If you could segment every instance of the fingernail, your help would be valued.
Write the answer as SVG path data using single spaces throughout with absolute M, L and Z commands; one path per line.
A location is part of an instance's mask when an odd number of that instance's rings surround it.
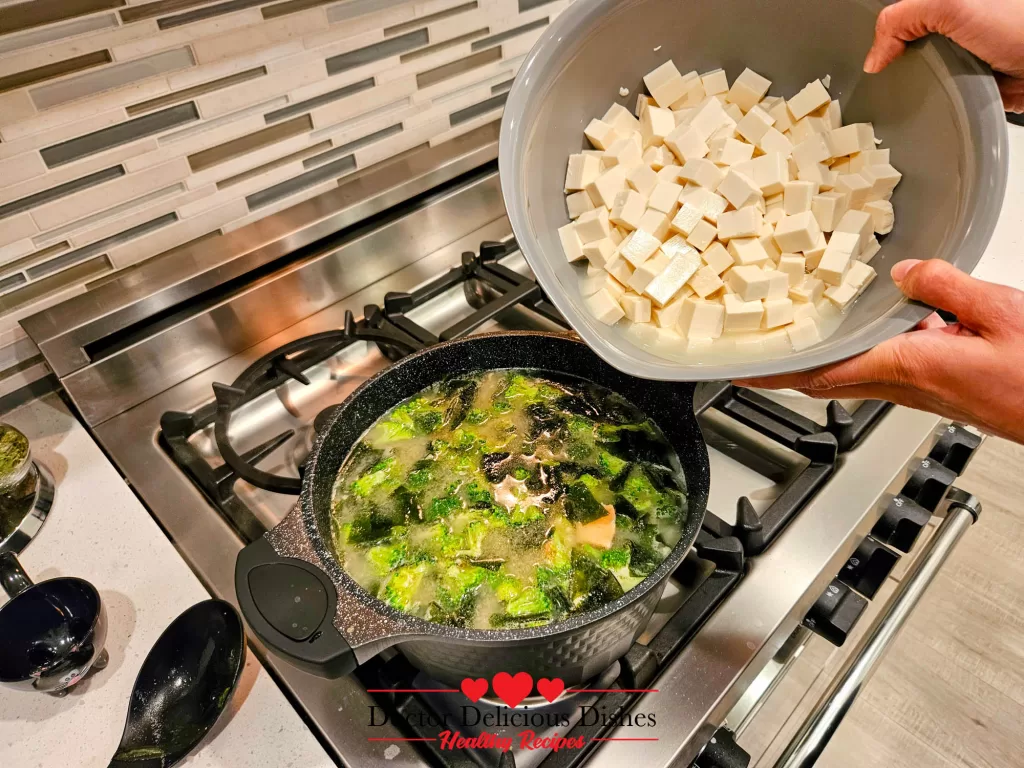
M 872 51 L 870 51 L 865 60 L 863 67 L 864 72 L 872 74 L 878 72 L 878 56 L 873 49 Z
M 901 283 L 911 269 L 921 262 L 921 260 L 915 259 L 907 259 L 896 263 L 891 270 L 891 277 L 897 284 Z

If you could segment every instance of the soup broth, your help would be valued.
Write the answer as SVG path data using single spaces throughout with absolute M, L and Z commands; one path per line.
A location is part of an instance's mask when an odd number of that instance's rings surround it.
M 339 562 L 358 584 L 391 606 L 433 622 L 475 629 L 498 629 L 541 625 L 612 602 L 645 579 L 668 555 L 679 539 L 687 511 L 686 486 L 679 460 L 658 427 L 631 403 L 607 389 L 575 378 L 555 379 L 535 371 L 511 369 L 484 371 L 443 380 L 391 409 L 365 433 L 338 474 L 332 497 L 332 533 Z

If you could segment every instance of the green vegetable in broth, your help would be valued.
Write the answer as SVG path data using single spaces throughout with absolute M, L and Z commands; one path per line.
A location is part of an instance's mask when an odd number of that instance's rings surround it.
M 578 379 L 552 380 L 530 370 L 497 370 L 448 378 L 394 407 L 367 431 L 338 474 L 332 497 L 333 539 L 339 560 L 356 582 L 393 608 L 439 623 L 482 630 L 538 626 L 599 607 L 631 590 L 660 565 L 678 541 L 687 512 L 685 481 L 678 459 L 655 424 L 631 404 L 609 390 Z

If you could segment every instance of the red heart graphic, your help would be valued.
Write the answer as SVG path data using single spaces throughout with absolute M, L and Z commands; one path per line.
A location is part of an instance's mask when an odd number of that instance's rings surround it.
M 533 686 L 532 676 L 526 672 L 520 672 L 513 676 L 506 672 L 498 672 L 492 679 L 493 691 L 510 707 L 515 707 L 529 694 Z
M 558 678 L 552 679 L 542 678 L 537 681 L 536 686 L 539 694 L 545 698 L 549 702 L 554 702 L 557 697 L 563 692 L 565 688 L 563 679 Z
M 461 690 L 472 702 L 476 703 L 488 690 L 488 681 L 483 678 L 474 679 L 470 678 L 465 678 L 461 683 Z

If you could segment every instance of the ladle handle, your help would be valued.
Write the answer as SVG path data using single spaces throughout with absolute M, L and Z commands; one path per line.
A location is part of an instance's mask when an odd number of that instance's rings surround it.
M 31 587 L 33 583 L 23 569 L 14 553 L 10 552 L 0 552 L 0 584 L 11 598 L 15 597 Z

